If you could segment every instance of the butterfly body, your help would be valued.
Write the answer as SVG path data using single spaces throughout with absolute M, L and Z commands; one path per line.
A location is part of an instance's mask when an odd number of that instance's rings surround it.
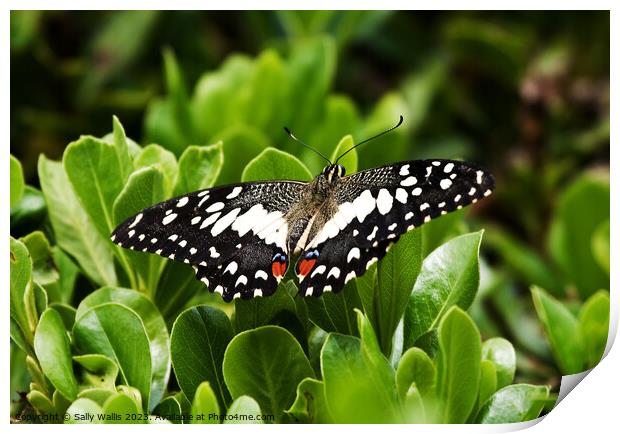
M 271 181 L 244 183 L 198 191 L 157 204 L 129 218 L 116 228 L 111 238 L 114 242 L 129 249 L 153 253 L 192 265 L 198 278 L 212 291 L 221 294 L 225 301 L 271 295 L 288 270 L 291 256 L 298 257 L 295 267 L 301 295 L 307 296 L 340 291 L 349 280 L 362 274 L 375 262 L 383 257 L 389 248 L 400 236 L 432 219 L 465 206 L 489 195 L 494 187 L 494 180 L 488 172 L 467 163 L 449 160 L 413 160 L 367 170 L 346 176 L 343 166 L 330 164 L 311 182 L 289 181 Z

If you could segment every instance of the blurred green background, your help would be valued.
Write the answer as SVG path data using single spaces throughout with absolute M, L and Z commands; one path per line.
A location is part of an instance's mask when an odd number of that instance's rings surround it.
M 535 312 L 528 288 L 536 283 L 575 312 L 590 295 L 609 286 L 609 12 L 332 12 L 156 12 L 50 12 L 11 12 L 11 153 L 21 161 L 27 183 L 38 189 L 37 162 L 39 154 L 58 160 L 67 144 L 83 134 L 102 136 L 111 131 L 111 115 L 118 115 L 129 137 L 142 144 L 158 143 L 179 155 L 188 144 L 209 144 L 223 138 L 228 154 L 238 155 L 240 168 L 265 146 L 275 146 L 299 156 L 312 170 L 320 171 L 321 161 L 285 136 L 281 127 L 288 125 L 300 138 L 329 154 L 342 136 L 349 133 L 358 141 L 393 125 L 402 113 L 405 117 L 403 128 L 360 149 L 360 169 L 399 160 L 431 157 L 467 159 L 488 167 L 497 178 L 497 193 L 467 212 L 473 228 L 485 228 L 483 276 L 480 294 L 470 312 L 485 336 L 505 336 L 517 345 L 520 379 L 557 386 L 560 373 Z M 33 188 L 26 203 L 11 211 L 11 235 L 18 238 L 39 227 L 45 219 L 44 202 Z M 235 181 L 241 170 L 224 170 L 217 183 Z M 464 232 L 456 225 L 452 233 Z

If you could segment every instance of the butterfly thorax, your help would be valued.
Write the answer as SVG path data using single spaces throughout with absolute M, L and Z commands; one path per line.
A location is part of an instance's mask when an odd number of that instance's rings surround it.
M 340 181 L 345 172 L 344 166 L 338 165 L 331 165 L 325 167 L 322 173 L 307 185 L 301 200 L 291 208 L 287 215 L 288 231 L 288 245 L 291 252 L 298 254 L 305 249 L 309 241 L 313 239 L 323 226 L 333 215 L 338 209 L 335 192 Z

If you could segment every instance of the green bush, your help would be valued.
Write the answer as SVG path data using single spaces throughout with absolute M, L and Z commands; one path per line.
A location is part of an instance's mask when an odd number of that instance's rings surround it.
M 50 422 L 78 423 L 85 412 L 97 415 L 95 422 L 116 422 L 114 414 L 128 414 L 131 423 L 184 422 L 369 422 L 494 423 L 527 421 L 550 409 L 555 400 L 548 379 L 558 371 L 567 375 L 593 366 L 599 361 L 606 343 L 609 307 L 609 282 L 609 183 L 607 175 L 592 171 L 575 180 L 554 209 L 547 251 L 549 258 L 491 224 L 472 224 L 461 211 L 438 219 L 403 236 L 386 257 L 338 294 L 326 294 L 319 298 L 300 298 L 294 281 L 283 281 L 274 296 L 226 304 L 196 281 L 190 267 L 155 256 L 121 249 L 107 238 L 115 226 L 141 209 L 175 195 L 228 182 L 284 178 L 308 180 L 322 167 L 319 158 L 289 142 L 280 127 L 286 124 L 329 156 L 349 147 L 353 138 L 343 133 L 370 134 L 392 124 L 400 113 L 408 114 L 408 103 L 396 93 L 386 95 L 364 120 L 349 97 L 330 94 L 336 44 L 327 37 L 301 43 L 286 60 L 270 49 L 254 59 L 233 56 L 218 70 L 204 75 L 190 96 L 171 52 L 165 54 L 166 97 L 151 103 L 145 121 L 148 146 L 141 146 L 129 139 L 115 117 L 112 133 L 102 138 L 83 136 L 66 147 L 61 163 L 40 155 L 37 172 L 42 191 L 24 185 L 20 162 L 11 157 L 11 224 L 29 219 L 37 229 L 19 239 L 11 237 L 11 392 L 29 387 L 27 398 L 12 405 L 12 416 L 51 415 Z M 346 171 L 409 158 L 406 139 L 411 130 L 403 127 L 377 146 L 347 154 Z M 533 308 L 516 295 L 515 281 L 546 287 L 553 295 L 533 286 Z M 527 362 L 532 355 L 551 367 L 539 374 Z M 488 303 L 499 313 L 499 320 L 488 315 Z M 202 418 L 212 412 L 221 418 Z

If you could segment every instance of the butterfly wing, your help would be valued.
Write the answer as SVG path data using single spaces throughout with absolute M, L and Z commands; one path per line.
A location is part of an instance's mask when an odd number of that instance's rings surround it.
M 292 181 L 277 181 L 239 184 L 193 192 L 152 206 L 129 218 L 115 229 L 111 238 L 117 245 L 134 250 L 154 253 L 167 258 L 193 265 L 198 279 L 206 283 L 210 291 L 220 293 L 227 302 L 236 297 L 250 298 L 256 295 L 269 295 L 273 293 L 288 264 L 288 254 L 286 241 L 288 226 L 284 216 L 291 206 L 298 201 L 306 183 Z
M 305 295 L 321 295 L 325 290 L 338 292 L 350 278 L 363 274 L 370 265 L 383 257 L 391 244 L 397 241 L 400 235 L 444 214 L 461 208 L 491 194 L 494 187 L 493 177 L 486 171 L 467 163 L 450 160 L 418 160 L 404 162 L 363 171 L 343 178 L 338 186 L 336 193 L 337 210 L 308 244 L 296 267 L 297 274 L 301 281 L 300 292 Z

